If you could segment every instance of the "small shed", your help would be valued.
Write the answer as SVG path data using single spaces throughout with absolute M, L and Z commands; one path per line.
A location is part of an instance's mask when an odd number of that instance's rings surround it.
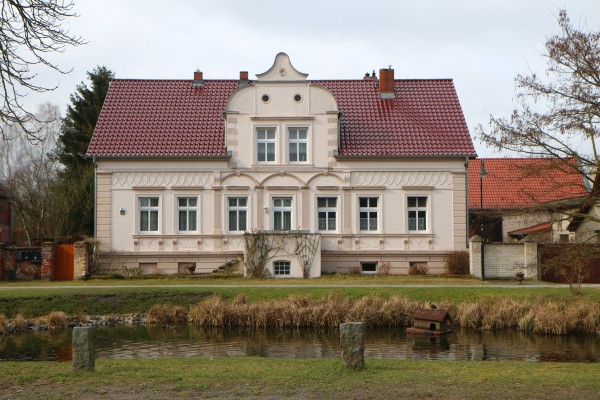
M 438 333 L 449 331 L 449 326 L 450 318 L 448 312 L 443 309 L 438 309 L 416 308 L 413 313 L 413 328 L 420 330 Z

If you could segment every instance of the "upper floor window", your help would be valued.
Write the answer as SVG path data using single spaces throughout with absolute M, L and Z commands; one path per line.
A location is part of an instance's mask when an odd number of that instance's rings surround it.
M 247 228 L 247 197 L 228 197 L 228 223 L 230 232 L 241 231 L 245 231 Z
M 197 230 L 197 197 L 177 197 L 178 205 L 178 229 L 180 232 L 195 231 Z
M 288 130 L 289 136 L 289 162 L 306 162 L 308 159 L 307 151 L 308 147 L 308 143 L 307 128 L 291 128 Z
M 379 197 L 359 197 L 359 227 L 360 231 L 378 231 L 379 209 Z
M 427 197 L 416 197 L 407 197 L 408 226 L 408 231 L 427 231 Z
M 138 197 L 139 215 L 139 232 L 158 232 L 159 206 L 159 197 Z
M 275 162 L 276 148 L 276 141 L 275 128 L 258 128 L 256 132 L 257 162 L 264 163 Z
M 289 198 L 273 198 L 273 229 L 286 231 L 291 229 L 292 213 L 292 198 Z
M 318 231 L 333 231 L 337 230 L 337 198 L 333 197 L 318 197 L 317 200 L 317 209 Z

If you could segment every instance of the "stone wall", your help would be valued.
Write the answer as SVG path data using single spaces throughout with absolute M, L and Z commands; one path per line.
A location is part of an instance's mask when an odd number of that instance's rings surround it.
M 538 278 L 538 246 L 537 242 L 531 241 L 524 241 L 512 243 L 485 243 L 483 251 L 484 255 L 484 279 L 515 279 L 516 273 L 523 272 L 526 278 Z M 469 250 L 470 268 L 470 274 L 475 277 L 482 278 L 482 265 L 481 261 L 482 245 L 482 241 L 480 236 L 476 235 L 469 240 L 470 244 Z

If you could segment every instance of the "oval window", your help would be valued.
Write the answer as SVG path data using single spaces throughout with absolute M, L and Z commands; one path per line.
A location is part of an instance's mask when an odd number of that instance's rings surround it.
M 270 99 L 269 95 L 265 94 L 262 97 L 262 101 L 266 103 L 270 101 Z
M 295 96 L 294 94 L 294 99 L 296 102 L 300 102 L 302 100 L 302 96 L 300 94 L 296 94 Z

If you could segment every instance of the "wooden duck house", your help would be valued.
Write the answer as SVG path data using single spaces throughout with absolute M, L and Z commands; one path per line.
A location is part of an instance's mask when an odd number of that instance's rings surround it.
M 416 308 L 413 313 L 413 326 L 407 329 L 407 333 L 430 335 L 440 335 L 453 331 L 449 328 L 450 318 L 448 313 L 446 310 L 433 308 L 429 309 L 425 308 Z

